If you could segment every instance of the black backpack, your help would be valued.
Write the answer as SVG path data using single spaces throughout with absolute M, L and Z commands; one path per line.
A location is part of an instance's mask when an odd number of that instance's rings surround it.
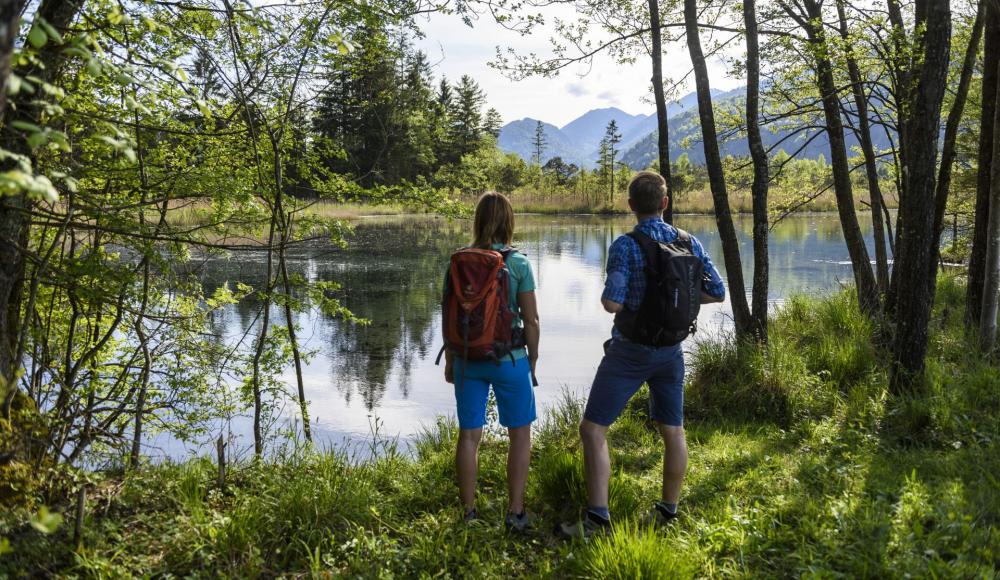
M 696 323 L 700 308 L 704 264 L 694 253 L 690 235 L 678 228 L 676 241 L 669 243 L 659 242 L 640 232 L 634 231 L 627 234 L 638 243 L 643 253 L 645 264 L 646 290 L 638 310 L 624 309 L 615 315 L 615 325 L 624 336 L 633 342 L 658 347 L 676 345 L 696 330 Z

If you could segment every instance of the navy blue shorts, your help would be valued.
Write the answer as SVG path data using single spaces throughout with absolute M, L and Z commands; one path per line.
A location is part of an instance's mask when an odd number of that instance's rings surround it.
M 671 426 L 683 426 L 683 406 L 685 365 L 681 345 L 657 348 L 614 338 L 609 345 L 596 373 L 588 399 L 584 415 L 585 420 L 604 426 L 610 426 L 621 414 L 629 400 L 645 382 L 649 384 L 651 417 L 655 422 Z

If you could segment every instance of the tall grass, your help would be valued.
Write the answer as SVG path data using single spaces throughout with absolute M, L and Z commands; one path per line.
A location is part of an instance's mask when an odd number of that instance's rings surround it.
M 887 396 L 884 353 L 871 346 L 872 324 L 860 314 L 849 291 L 826 299 L 795 298 L 773 317 L 770 345 L 703 344 L 691 363 L 687 400 L 690 463 L 681 503 L 681 518 L 664 529 L 647 529 L 636 522 L 659 496 L 662 443 L 648 422 L 646 393 L 642 390 L 609 432 L 613 471 L 610 498 L 614 527 L 610 535 L 585 542 L 558 540 L 549 532 L 557 522 L 578 517 L 585 495 L 578 433 L 581 402 L 567 395 L 536 427 L 527 505 L 538 517 L 534 534 L 522 538 L 504 533 L 506 440 L 489 429 L 480 450 L 480 521 L 464 525 L 454 482 L 455 423 L 443 419 L 427 429 L 412 456 L 403 456 L 392 445 L 372 446 L 378 453 L 368 461 L 357 461 L 345 453 L 302 450 L 266 461 L 235 466 L 224 491 L 216 488 L 214 466 L 207 459 L 155 466 L 125 476 L 104 475 L 91 495 L 82 546 L 71 544 L 67 528 L 48 537 L 0 514 L 0 536 L 12 538 L 11 553 L 0 556 L 0 577 L 51 575 L 86 577 L 162 576 L 287 577 L 589 577 L 593 578 L 774 577 L 995 577 L 1000 561 L 1000 391 L 1000 368 L 974 352 L 962 329 L 962 281 L 945 277 L 938 290 L 925 389 L 905 399 Z

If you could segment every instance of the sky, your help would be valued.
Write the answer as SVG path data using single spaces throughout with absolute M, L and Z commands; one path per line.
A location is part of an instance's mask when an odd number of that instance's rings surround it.
M 496 56 L 496 47 L 512 47 L 519 52 L 528 53 L 533 52 L 543 56 L 551 54 L 549 40 L 551 29 L 539 29 L 531 37 L 523 37 L 500 26 L 488 15 L 478 19 L 471 29 L 456 15 L 433 14 L 417 19 L 417 24 L 427 37 L 416 40 L 417 47 L 427 53 L 437 80 L 444 76 L 455 81 L 463 74 L 470 74 L 483 88 L 490 106 L 498 110 L 506 123 L 528 117 L 541 120 L 561 127 L 593 108 L 616 107 L 630 114 L 651 114 L 655 111 L 650 88 L 651 62 L 643 57 L 632 65 L 620 65 L 606 55 L 595 56 L 591 67 L 583 65 L 562 71 L 557 78 L 535 77 L 520 81 L 510 81 L 501 72 L 487 66 Z M 686 45 L 674 42 L 664 47 L 663 68 L 665 79 L 679 80 L 690 72 L 690 61 Z M 710 81 L 713 89 L 728 90 L 744 83 L 728 76 L 725 64 L 718 58 L 709 61 Z M 548 23 L 553 16 L 573 18 L 573 8 L 560 7 L 551 9 L 545 14 Z M 678 98 L 694 90 L 693 80 L 688 80 L 674 95 Z M 740 55 L 743 49 L 740 45 L 729 52 L 733 55 Z M 708 32 L 702 31 L 703 43 L 708 45 Z

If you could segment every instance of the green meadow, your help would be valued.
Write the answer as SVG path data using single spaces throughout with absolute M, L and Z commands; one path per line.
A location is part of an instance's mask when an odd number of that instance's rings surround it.
M 638 395 L 611 431 L 613 532 L 585 541 L 560 540 L 551 531 L 559 521 L 577 517 L 585 496 L 578 428 L 582 402 L 568 397 L 537 424 L 528 494 L 529 509 L 537 515 L 533 531 L 525 537 L 504 532 L 506 442 L 494 424 L 480 449 L 480 521 L 463 524 L 454 481 L 455 424 L 442 420 L 419 438 L 413 453 L 404 453 L 393 440 L 373 439 L 363 461 L 348 449 L 324 452 L 299 449 L 231 467 L 224 490 L 216 485 L 217 466 L 209 458 L 147 467 L 129 475 L 96 473 L 79 544 L 71 542 L 73 505 L 50 507 L 66 520 L 46 535 L 9 512 L 0 533 L 10 541 L 0 559 L 0 576 L 19 577 L 52 574 L 83 578 L 152 577 L 453 578 L 481 577 L 634 578 L 734 577 L 897 577 L 996 578 L 1000 555 L 1000 370 L 975 354 L 961 330 L 963 287 L 956 278 L 943 278 L 939 286 L 925 391 L 919 396 L 893 398 L 887 395 L 885 358 L 849 291 L 824 299 L 794 298 L 775 314 L 769 346 L 723 342 L 700 345 L 688 361 L 687 428 L 691 461 L 681 504 L 682 518 L 658 530 L 637 523 L 659 493 L 662 444 L 646 418 L 647 397 Z

